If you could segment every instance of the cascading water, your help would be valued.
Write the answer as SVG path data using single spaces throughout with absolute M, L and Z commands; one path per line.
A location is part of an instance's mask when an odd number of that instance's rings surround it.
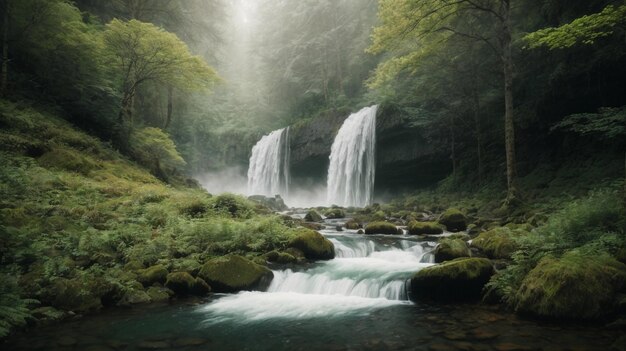
M 274 131 L 269 134 L 262 137 L 253 148 L 250 159 L 247 177 L 248 177 L 248 195 L 259 195 L 272 196 L 279 194 L 285 197 L 288 195 L 290 179 L 289 163 L 290 157 L 289 134 L 289 127 Z
M 355 206 L 362 207 L 372 203 L 375 175 L 375 132 L 377 105 L 364 108 L 348 117 L 340 128 L 331 148 L 330 161 L 327 183 L 327 203 L 342 206 Z
M 407 295 L 406 282 L 413 273 L 432 264 L 432 256 L 430 252 L 435 243 L 411 241 L 402 236 L 365 236 L 351 233 L 345 234 L 323 230 L 323 234 L 335 245 L 336 259 L 316 263 L 313 267 L 300 271 L 289 269 L 273 271 L 274 277 L 271 284 L 266 292 L 245 292 L 221 298 L 203 309 L 211 315 L 207 322 L 211 323 L 227 321 L 251 321 L 276 318 L 289 319 L 328 317 L 366 313 L 375 309 L 410 303 Z

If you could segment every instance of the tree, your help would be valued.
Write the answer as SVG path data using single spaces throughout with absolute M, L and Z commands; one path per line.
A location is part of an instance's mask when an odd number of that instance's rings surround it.
M 208 89 L 214 85 L 219 79 L 216 73 L 201 57 L 192 55 L 186 45 L 176 35 L 167 32 L 151 24 L 133 20 L 126 22 L 115 19 L 107 25 L 104 35 L 105 46 L 110 50 L 113 62 L 121 78 L 122 96 L 119 120 L 124 129 L 131 130 L 133 125 L 133 104 L 138 88 L 143 84 L 150 81 L 157 81 L 184 90 L 199 90 Z
M 379 5 L 379 16 L 382 24 L 375 28 L 372 37 L 373 41 L 368 51 L 374 54 L 388 53 L 392 56 L 379 65 L 370 81 L 370 87 L 377 87 L 394 78 L 402 71 L 414 69 L 421 59 L 440 49 L 444 43 L 454 37 L 460 37 L 484 43 L 490 47 L 500 60 L 503 78 L 505 140 L 507 195 L 506 203 L 510 204 L 516 197 L 516 175 L 513 88 L 513 61 L 511 49 L 512 36 L 510 0 L 432 0 L 422 1 L 400 0 L 382 0 Z

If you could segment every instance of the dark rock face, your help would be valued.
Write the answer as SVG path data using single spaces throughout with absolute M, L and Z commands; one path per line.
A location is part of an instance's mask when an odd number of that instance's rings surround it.
M 435 146 L 428 142 L 425 136 L 425 131 L 416 127 L 410 127 L 407 119 L 401 112 L 389 107 L 381 106 L 378 113 L 376 129 L 377 156 L 376 179 L 375 190 L 380 193 L 424 186 L 432 184 L 444 178 L 449 173 L 450 167 L 447 154 L 437 150 Z M 291 127 L 290 145 L 291 149 L 291 167 L 293 183 L 303 186 L 313 183 L 324 183 L 326 179 L 331 147 L 337 132 L 346 118 L 350 115 L 350 111 L 331 111 L 318 117 Z

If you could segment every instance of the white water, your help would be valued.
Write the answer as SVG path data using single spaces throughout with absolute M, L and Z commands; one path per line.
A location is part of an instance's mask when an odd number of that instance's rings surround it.
M 331 234 L 327 231 L 323 231 L 335 246 L 336 258 L 328 261 L 318 262 L 311 268 L 301 271 L 294 271 L 290 269 L 273 271 L 274 277 L 271 284 L 266 292 L 245 292 L 221 298 L 201 310 L 209 314 L 208 323 L 216 323 L 230 320 L 240 322 L 244 322 L 277 318 L 293 319 L 323 317 L 333 317 L 345 315 L 366 314 L 376 309 L 403 304 L 409 304 L 406 287 L 408 279 L 417 271 L 432 264 L 429 243 L 420 243 L 407 240 L 400 236 L 368 236 L 352 234 Z
M 327 182 L 327 203 L 342 206 L 354 206 L 363 207 L 371 204 L 373 196 L 375 173 L 375 132 L 377 104 L 363 109 L 350 115 L 344 122 L 337 134 L 331 148 L 330 161 Z
M 289 134 L 289 127 L 274 131 L 269 134 L 262 137 L 253 148 L 250 159 L 248 171 L 248 187 L 247 191 L 249 195 L 259 195 L 272 196 L 279 194 L 284 197 L 288 196 L 290 179 L 289 164 L 290 157 Z

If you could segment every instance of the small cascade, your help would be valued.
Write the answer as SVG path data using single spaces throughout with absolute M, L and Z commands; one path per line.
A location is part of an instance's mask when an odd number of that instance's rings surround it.
M 289 132 L 289 127 L 276 130 L 262 137 L 253 148 L 249 163 L 248 174 L 248 195 L 256 195 L 273 196 L 278 194 L 284 197 L 288 195 L 290 179 L 289 163 L 290 159 Z
M 327 203 L 342 206 L 354 206 L 363 207 L 371 204 L 373 196 L 375 173 L 375 135 L 377 104 L 363 109 L 350 115 L 344 122 L 337 134 L 331 148 L 330 161 L 327 182 Z

